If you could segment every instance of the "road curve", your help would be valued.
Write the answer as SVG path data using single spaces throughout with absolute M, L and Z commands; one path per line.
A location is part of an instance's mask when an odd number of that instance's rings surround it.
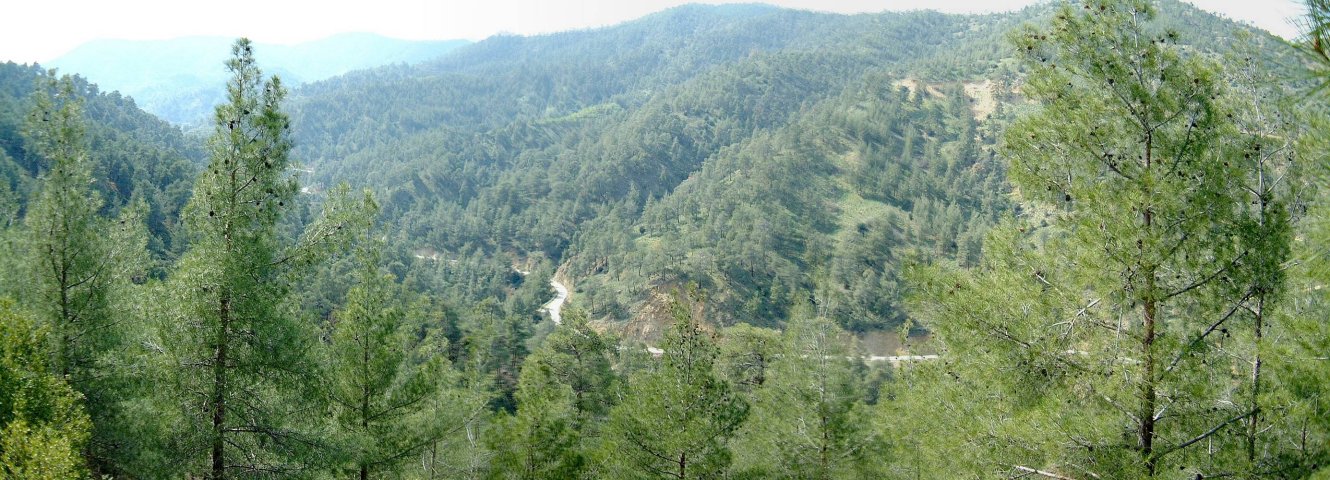
M 561 325 L 561 309 L 569 295 L 569 291 L 566 286 L 554 279 L 550 279 L 550 285 L 556 290 L 556 296 L 541 307 L 542 310 L 547 311 L 550 315 L 551 319 L 555 325 Z
M 552 321 L 556 326 L 561 324 L 561 310 L 569 296 L 569 290 L 566 285 L 552 278 L 549 283 L 556 290 L 556 296 L 541 306 L 541 310 L 548 312 Z M 901 356 L 866 356 L 862 358 L 867 362 L 880 362 L 885 361 L 890 363 L 894 366 L 898 366 L 903 362 L 939 359 L 939 355 L 903 355 Z M 654 356 L 659 356 L 664 353 L 662 349 L 648 346 L 647 351 Z M 517 272 L 526 275 L 530 272 L 518 270 L 514 267 Z

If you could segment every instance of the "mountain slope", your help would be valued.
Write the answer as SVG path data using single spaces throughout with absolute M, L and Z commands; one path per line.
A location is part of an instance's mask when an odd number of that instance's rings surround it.
M 347 179 L 381 192 L 387 225 L 399 250 L 440 254 L 402 256 L 403 272 L 464 302 L 497 295 L 522 280 L 509 275 L 509 265 L 549 262 L 575 290 L 572 300 L 602 319 L 624 320 L 635 334 L 647 335 L 666 295 L 678 286 L 694 282 L 710 295 L 718 322 L 781 325 L 794 306 L 807 303 L 858 332 L 890 328 L 904 322 L 896 273 L 910 259 L 951 259 L 967 265 L 978 261 L 985 228 L 1010 209 L 1002 162 L 993 154 L 998 132 L 1023 101 L 1017 92 L 1022 73 L 1008 57 L 1004 39 L 1013 28 L 1051 13 L 1047 5 L 1003 15 L 957 16 L 923 12 L 843 16 L 754 6 L 682 6 L 615 27 L 534 37 L 495 37 L 424 64 L 358 72 L 301 88 L 292 101 L 298 153 L 314 167 L 317 182 Z M 1242 27 L 1176 1 L 1163 3 L 1164 22 L 1199 42 Z M 1286 44 L 1256 31 L 1253 42 L 1269 59 L 1288 54 Z M 488 265 L 480 276 L 447 265 L 463 261 Z M 1202 52 L 1224 53 L 1232 43 L 1197 44 Z
M 457 50 L 442 58 L 418 66 L 370 70 L 303 87 L 292 101 L 296 117 L 296 137 L 302 140 L 299 152 L 306 158 L 341 157 L 354 150 L 385 144 L 422 131 L 443 126 L 481 132 L 513 122 L 566 115 L 610 100 L 636 106 L 689 79 L 762 53 L 799 52 L 836 57 L 858 69 L 897 62 L 908 56 L 929 53 L 962 27 L 943 15 L 925 12 L 884 16 L 843 16 L 748 5 L 715 7 L 690 5 L 671 9 L 620 26 L 531 37 L 498 36 Z
M 174 238 L 179 211 L 187 200 L 193 181 L 204 155 L 197 141 L 186 137 L 179 129 L 139 109 L 133 100 L 116 92 L 106 93 L 79 76 L 74 83 L 85 101 L 84 112 L 89 150 L 95 162 L 94 178 L 111 214 L 134 199 L 143 199 L 150 209 L 148 220 L 153 250 L 161 255 L 173 251 L 179 246 Z M 39 67 L 5 63 L 0 65 L 0 222 L 8 221 L 25 209 L 37 186 L 37 178 L 45 165 L 43 160 L 33 152 L 22 132 L 32 105 L 29 97 L 42 71 Z M 7 204 L 13 211 L 3 211 Z

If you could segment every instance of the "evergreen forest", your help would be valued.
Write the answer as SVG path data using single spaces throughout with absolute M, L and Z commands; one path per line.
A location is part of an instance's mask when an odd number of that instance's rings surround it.
M 614 26 L 541 35 L 414 43 L 353 35 L 304 50 L 213 38 L 115 47 L 144 56 L 136 62 L 107 61 L 110 44 L 86 47 L 54 68 L 33 64 L 0 63 L 0 479 L 602 479 L 1267 479 L 1330 478 L 1330 198 L 1330 0 L 1307 0 L 1299 38 L 1290 41 L 1177 0 L 1069 0 L 978 16 L 920 11 L 843 15 L 752 4 L 683 5 Z M 98 86 L 98 81 L 138 83 L 133 93 Z M 200 47 L 228 60 L 199 67 Z

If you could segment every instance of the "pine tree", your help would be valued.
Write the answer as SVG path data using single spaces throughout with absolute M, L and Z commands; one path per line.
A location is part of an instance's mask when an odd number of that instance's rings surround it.
M 463 328 L 464 356 L 459 362 L 469 384 L 477 388 L 489 391 L 491 407 L 495 409 L 513 410 L 515 406 L 514 396 L 517 388 L 522 362 L 528 353 L 525 342 L 530 334 L 530 321 L 525 318 L 508 314 L 494 297 L 489 297 L 474 306 Z
M 603 418 L 613 404 L 616 378 L 611 368 L 611 356 L 616 343 L 590 327 L 586 311 L 576 308 L 570 308 L 564 311 L 562 324 L 545 339 L 538 357 L 527 358 L 522 370 L 533 368 L 541 370 L 547 382 L 556 385 L 567 385 L 573 397 L 572 405 L 578 428 Z
M 426 446 L 419 457 L 418 469 L 406 469 L 403 478 L 447 479 L 456 478 L 482 478 L 486 472 L 491 453 L 483 443 L 482 433 L 492 427 L 489 422 L 492 412 L 486 408 L 492 392 L 487 386 L 466 378 L 470 372 L 447 368 L 440 388 L 419 408 L 426 412 L 433 441 Z M 437 331 L 428 331 L 412 354 L 412 362 L 420 364 L 439 358 L 445 358 L 449 349 L 446 337 Z
M 1253 342 L 1246 326 L 1260 319 L 1260 294 L 1283 288 L 1271 273 L 1286 259 L 1290 223 L 1273 218 L 1286 200 L 1275 191 L 1259 191 L 1256 209 L 1247 193 L 1252 173 L 1262 170 L 1246 152 L 1263 141 L 1237 129 L 1220 67 L 1177 46 L 1177 33 L 1151 29 L 1154 9 L 1147 1 L 1103 1 L 1060 8 L 1049 29 L 1027 28 L 1016 36 L 1016 45 L 1030 72 L 1022 91 L 1040 104 L 1007 129 L 1004 154 L 1011 160 L 1010 177 L 1019 194 L 1027 200 L 1023 220 L 998 227 L 985 247 L 986 263 L 973 273 L 940 270 L 924 276 L 916 309 L 943 342 L 949 361 L 937 370 L 937 381 L 966 385 L 950 392 L 989 405 L 966 420 L 968 447 L 979 451 L 976 467 L 1011 474 L 1122 477 L 1148 477 L 1182 471 L 1186 476 L 1251 475 L 1264 469 L 1244 459 L 1242 426 L 1262 412 L 1232 386 L 1249 382 L 1250 361 L 1237 354 L 1239 345 Z
M 578 416 L 575 395 L 571 387 L 551 377 L 552 372 L 547 368 L 528 364 L 522 371 L 516 398 L 518 405 L 515 412 L 498 420 L 488 434 L 487 443 L 494 456 L 489 462 L 490 478 L 535 479 L 556 479 L 579 478 L 585 466 L 586 458 L 581 448 L 585 438 L 577 429 Z M 529 356 L 528 363 L 540 362 L 548 350 L 540 350 Z
M 26 134 L 46 161 L 39 192 L 25 219 L 26 247 L 32 281 L 19 287 L 29 292 L 28 303 L 35 307 L 50 330 L 51 372 L 67 377 L 74 388 L 84 395 L 96 428 L 89 455 L 98 470 L 112 469 L 112 458 L 124 442 L 133 442 L 124 432 L 117 432 L 117 402 L 125 395 L 115 356 L 120 354 L 123 334 L 129 326 L 127 315 L 117 312 L 117 301 L 125 301 L 131 278 L 145 269 L 146 227 L 138 214 L 143 205 L 125 207 L 116 221 L 100 216 L 104 201 L 94 188 L 94 162 L 88 150 L 81 96 L 71 76 L 57 77 L 53 70 L 41 78 L 33 95 L 34 107 L 29 116 Z
M 862 363 L 849 345 L 850 337 L 827 318 L 797 317 L 788 324 L 782 336 L 782 354 L 771 366 L 768 379 L 757 392 L 751 417 L 740 432 L 739 451 L 743 466 L 751 470 L 764 472 L 762 476 L 780 478 L 863 478 L 876 476 L 869 467 L 883 463 L 879 446 L 881 441 L 873 431 L 864 401 L 866 394 L 862 379 Z
M 312 262 L 347 242 L 351 230 L 365 227 L 374 212 L 373 200 L 351 201 L 344 187 L 330 193 L 320 216 L 295 243 L 283 238 L 277 226 L 282 214 L 291 208 L 298 186 L 290 171 L 289 121 L 279 108 L 285 92 L 277 77 L 265 81 L 255 63 L 251 43 L 241 38 L 232 47 L 227 103 L 216 107 L 214 134 L 208 141 L 211 162 L 198 180 L 183 217 L 191 243 L 171 277 L 166 302 L 173 307 L 158 333 L 172 383 L 162 393 L 176 399 L 182 430 L 173 450 L 187 457 L 181 468 L 194 475 L 201 468 L 208 478 L 218 480 L 235 475 L 280 474 L 302 466 L 298 453 L 311 448 L 311 441 L 295 427 L 308 415 L 300 411 L 315 406 L 301 395 L 311 395 L 315 335 L 312 326 L 299 322 L 291 310 L 289 286 Z
M 489 442 L 496 455 L 491 462 L 492 476 L 500 478 L 572 478 L 580 476 L 588 461 L 586 449 L 598 435 L 597 429 L 612 405 L 617 385 L 611 366 L 614 343 L 589 327 L 586 311 L 575 308 L 564 310 L 562 322 L 524 362 L 516 396 L 517 408 L 512 416 L 502 419 L 496 427 Z
M 1268 415 L 1271 420 L 1287 419 L 1293 428 L 1283 428 L 1275 422 L 1260 429 L 1263 435 L 1281 440 L 1290 438 L 1297 447 L 1296 455 L 1272 449 L 1285 455 L 1285 461 L 1297 461 L 1300 468 L 1286 470 L 1289 478 L 1306 474 L 1314 478 L 1330 478 L 1330 362 L 1325 361 L 1325 352 L 1330 351 L 1330 322 L 1324 321 L 1330 306 L 1330 254 L 1325 247 L 1330 244 L 1330 200 L 1322 193 L 1310 196 L 1307 214 L 1300 223 L 1294 246 L 1294 255 L 1297 260 L 1289 273 L 1290 297 L 1276 314 L 1283 331 L 1275 330 L 1266 353 L 1271 357 L 1272 393 L 1267 395 L 1282 403 L 1265 408 L 1281 415 Z M 1324 101 L 1330 82 L 1330 0 L 1304 0 L 1307 11 L 1302 23 L 1301 47 L 1310 57 L 1318 84 L 1312 97 Z M 1304 155 L 1303 165 L 1308 165 L 1309 186 L 1322 192 L 1330 185 L 1330 160 L 1326 155 L 1330 150 L 1330 118 L 1321 110 L 1312 109 L 1313 115 L 1297 119 L 1314 133 L 1299 138 L 1298 151 Z M 1296 96 L 1298 100 L 1306 100 L 1307 96 Z
M 413 364 L 407 353 L 410 347 L 402 332 L 406 311 L 397 303 L 403 292 L 379 270 L 376 252 L 382 245 L 368 241 L 360 253 L 361 270 L 358 284 L 349 291 L 345 306 L 334 314 L 329 363 L 331 407 L 338 427 L 336 436 L 348 443 L 351 463 L 361 479 L 397 474 L 405 460 L 435 440 L 441 430 L 434 423 L 442 417 L 428 407 L 436 405 L 432 400 L 446 384 L 448 367 L 443 356 L 435 355 L 422 364 Z
M 771 365 L 783 350 L 779 331 L 745 324 L 738 324 L 724 329 L 719 358 L 719 371 L 740 392 L 748 399 L 752 399 L 752 394 L 764 385 L 770 373 Z
M 704 331 L 691 306 L 676 298 L 670 308 L 675 322 L 662 343 L 663 354 L 658 369 L 630 377 L 626 391 L 631 393 L 612 409 L 605 433 L 604 457 L 608 474 L 620 478 L 712 478 L 724 474 L 732 458 L 727 442 L 747 417 L 749 407 L 713 369 L 719 351 L 711 333 Z

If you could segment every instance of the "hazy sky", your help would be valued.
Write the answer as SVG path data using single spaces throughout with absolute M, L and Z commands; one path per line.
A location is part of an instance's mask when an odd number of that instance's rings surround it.
M 87 41 L 95 39 L 164 39 L 195 35 L 248 36 L 256 41 L 275 43 L 296 43 L 345 32 L 371 32 L 404 39 L 481 39 L 499 32 L 530 34 L 611 25 L 684 3 L 733 3 L 724 1 L 644 0 L 130 0 L 18 0 L 0 8 L 5 14 L 5 27 L 0 29 L 0 59 L 23 63 L 48 61 Z M 803 9 L 849 13 L 932 8 L 947 12 L 990 12 L 1018 9 L 1037 0 L 769 0 L 762 2 Z M 1200 7 L 1251 23 L 1290 39 L 1297 34 L 1290 20 L 1302 12 L 1300 0 L 1193 0 Z

